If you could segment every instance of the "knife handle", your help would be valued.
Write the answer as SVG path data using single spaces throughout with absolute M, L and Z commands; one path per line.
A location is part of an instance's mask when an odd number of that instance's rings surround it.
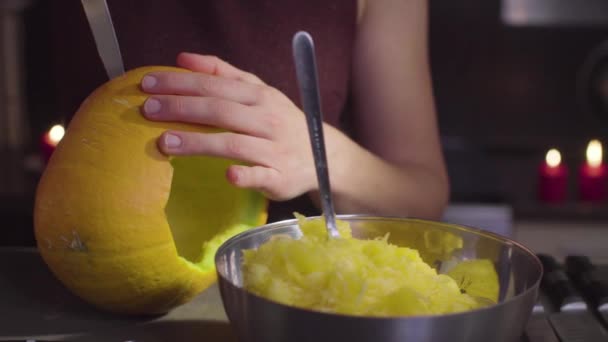
M 553 306 L 553 309 L 559 311 L 578 311 L 587 309 L 587 305 L 578 291 L 574 286 L 563 268 L 554 257 L 543 254 L 537 254 L 543 266 L 544 272 L 541 282 L 541 289 L 547 296 Z
M 599 277 L 598 270 L 587 256 L 576 255 L 566 256 L 565 263 L 565 268 L 568 275 L 574 284 L 592 306 L 599 311 L 608 311 L 608 281 Z

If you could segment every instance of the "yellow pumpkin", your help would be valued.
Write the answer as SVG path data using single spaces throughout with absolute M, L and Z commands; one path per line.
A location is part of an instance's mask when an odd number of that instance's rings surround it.
M 140 108 L 147 97 L 140 89 L 141 78 L 148 72 L 163 70 L 191 72 L 173 67 L 148 66 L 135 69 L 102 85 L 86 98 L 73 117 L 64 137 L 53 154 L 38 184 L 34 210 L 34 227 L 38 250 L 53 274 L 71 291 L 86 301 L 103 310 L 131 314 L 162 314 L 189 301 L 216 281 L 214 258 L 218 246 L 235 234 L 265 223 L 267 219 L 267 201 L 259 192 L 233 187 L 225 178 L 226 167 L 239 161 L 204 156 L 188 157 L 168 157 L 158 150 L 156 140 L 163 131 L 170 129 L 206 132 L 216 132 L 220 130 L 208 126 L 148 121 L 142 116 Z

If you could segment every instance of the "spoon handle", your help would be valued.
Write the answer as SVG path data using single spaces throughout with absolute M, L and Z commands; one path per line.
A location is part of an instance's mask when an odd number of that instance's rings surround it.
M 308 130 L 314 158 L 318 184 L 320 192 L 322 208 L 326 223 L 328 232 L 331 237 L 338 237 L 339 235 L 336 224 L 335 214 L 331 197 L 331 190 L 328 173 L 327 160 L 323 132 L 320 94 L 319 89 L 314 46 L 312 38 L 307 32 L 299 31 L 294 36 L 292 44 L 295 66 L 303 108 L 306 115 Z

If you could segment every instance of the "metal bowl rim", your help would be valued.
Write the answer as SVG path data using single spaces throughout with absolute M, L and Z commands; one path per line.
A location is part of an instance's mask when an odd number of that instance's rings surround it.
M 229 249 L 232 245 L 238 241 L 246 239 L 252 235 L 258 234 L 262 231 L 270 231 L 298 223 L 297 218 L 278 221 L 259 226 L 238 234 L 225 241 L 217 250 L 215 258 L 216 273 L 221 282 L 229 284 L 236 289 L 257 298 L 263 302 L 268 302 L 286 309 L 309 313 L 327 317 L 372 320 L 403 320 L 437 318 L 445 318 L 469 315 L 497 309 L 501 307 L 509 304 L 528 295 L 533 291 L 537 291 L 541 281 L 544 270 L 541 261 L 529 248 L 518 242 L 504 236 L 478 228 L 452 223 L 409 217 L 410 218 L 395 216 L 377 216 L 362 214 L 337 214 L 335 219 L 350 220 L 354 219 L 364 221 L 381 220 L 385 221 L 431 223 L 435 225 L 448 226 L 468 231 L 494 239 L 504 243 L 509 243 L 520 249 L 531 257 L 540 271 L 536 279 L 530 287 L 518 294 L 506 300 L 490 306 L 455 313 L 406 316 L 392 316 L 384 317 L 351 315 L 336 313 L 326 312 L 288 305 L 260 296 L 248 290 L 233 283 L 222 274 L 217 267 L 221 255 L 225 254 L 225 250 Z M 306 219 L 309 220 L 321 218 L 323 216 L 307 216 Z

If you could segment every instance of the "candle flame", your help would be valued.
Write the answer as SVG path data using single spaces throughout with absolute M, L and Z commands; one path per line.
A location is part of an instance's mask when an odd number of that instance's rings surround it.
M 49 131 L 49 139 L 56 144 L 62 139 L 65 134 L 65 128 L 62 127 L 64 126 L 58 125 L 54 125 Z
M 65 133 L 65 130 L 63 126 L 58 124 L 59 125 L 55 125 L 48 131 L 49 140 L 56 145 L 59 143 L 59 142 L 63 137 Z
M 556 149 L 553 148 L 548 151 L 546 155 L 546 162 L 548 166 L 552 167 L 556 167 L 560 165 L 561 161 L 561 156 L 560 152 Z
M 594 139 L 589 142 L 586 152 L 586 156 L 588 164 L 591 166 L 595 167 L 599 166 L 602 162 L 603 157 L 602 153 L 603 153 L 601 144 L 598 140 Z

